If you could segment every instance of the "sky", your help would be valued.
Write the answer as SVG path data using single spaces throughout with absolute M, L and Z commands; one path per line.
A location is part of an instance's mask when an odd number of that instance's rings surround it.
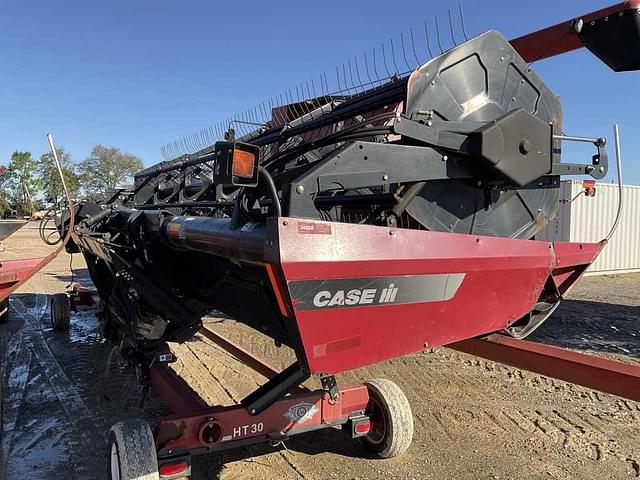
M 410 28 L 418 36 L 426 19 L 433 30 L 434 18 L 438 16 L 444 48 L 451 46 L 447 11 L 452 8 L 457 40 L 462 38 L 457 15 L 459 3 L 447 0 L 398 0 L 388 3 L 357 0 L 222 2 L 198 0 L 126 0 L 94 1 L 80 0 L 50 1 L 35 0 L 4 2 L 0 9 L 0 163 L 7 164 L 13 150 L 28 150 L 38 157 L 47 150 L 46 133 L 53 133 L 57 144 L 65 147 L 76 161 L 86 158 L 95 144 L 114 146 L 140 157 L 149 166 L 161 160 L 161 146 L 229 117 L 324 73 L 335 76 L 335 67 L 394 37 L 397 47 L 401 32 L 407 39 Z M 620 123 L 626 183 L 640 184 L 640 72 L 614 73 L 585 49 L 536 63 L 532 66 L 563 102 L 565 134 L 612 138 L 612 124 Z M 511 0 L 462 1 L 467 36 L 471 37 L 489 29 L 499 30 L 509 39 L 606 6 L 616 0 L 551 1 L 519 2 Z M 427 48 L 417 40 L 418 57 L 422 58 Z M 586 161 L 568 156 L 563 161 Z M 574 155 L 592 154 L 581 150 Z

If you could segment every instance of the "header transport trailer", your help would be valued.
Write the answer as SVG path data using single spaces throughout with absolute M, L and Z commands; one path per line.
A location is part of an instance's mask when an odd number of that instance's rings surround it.
M 82 252 L 101 301 L 99 316 L 107 339 L 137 372 L 142 384 L 151 384 L 167 401 L 176 415 L 159 419 L 154 430 L 142 420 L 121 422 L 111 429 L 109 451 L 112 478 L 173 478 L 189 475 L 190 455 L 264 441 L 280 441 L 298 433 L 339 426 L 382 458 L 400 455 L 410 446 L 413 429 L 411 410 L 402 391 L 388 379 L 344 388 L 336 385 L 335 374 L 439 345 L 449 345 L 481 355 L 500 357 L 500 349 L 485 351 L 470 339 L 492 334 L 493 344 L 506 348 L 517 340 L 523 367 L 544 369 L 554 351 L 534 351 L 521 340 L 547 319 L 606 243 L 551 243 L 531 240 L 557 214 L 560 176 L 577 175 L 600 179 L 608 173 L 606 139 L 564 136 L 560 101 L 531 67 L 531 62 L 585 46 L 617 72 L 640 69 L 640 1 L 633 0 L 510 41 L 491 30 L 447 50 L 425 62 L 418 62 L 413 31 L 410 46 L 364 59 L 337 72 L 338 91 L 332 94 L 326 78 L 235 117 L 223 126 L 194 134 L 163 149 L 168 160 L 137 173 L 132 190 L 118 190 L 77 205 L 68 250 Z M 213 310 L 222 312 L 295 351 L 296 362 L 278 373 L 240 348 L 206 330 L 202 331 L 271 379 L 234 406 L 209 407 L 194 399 L 163 365 L 175 360 L 166 342 L 185 342 L 203 327 L 201 318 Z M 546 372 L 566 378 L 574 371 L 599 371 L 580 380 L 585 383 L 619 367 L 555 354 L 561 368 Z M 562 161 L 562 144 L 573 141 L 592 143 L 594 154 L 581 164 Z M 623 383 L 637 387 L 635 372 L 619 371 Z M 311 392 L 300 385 L 314 375 L 322 387 Z M 404 73 L 396 65 L 410 56 L 418 63 Z M 425 33 L 428 50 L 443 42 Z M 594 386 L 625 395 L 606 382 Z

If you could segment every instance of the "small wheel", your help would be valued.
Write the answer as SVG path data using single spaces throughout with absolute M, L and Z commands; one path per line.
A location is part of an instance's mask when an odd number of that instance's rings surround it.
M 402 454 L 408 449 L 412 441 L 413 431 L 413 419 L 410 404 L 401 389 L 392 381 L 385 379 L 377 379 L 365 383 L 368 389 L 370 398 L 365 412 L 370 416 L 371 424 L 371 429 L 367 435 L 360 439 L 365 448 L 382 458 L 391 458 Z
M 112 426 L 109 436 L 109 459 L 108 466 L 110 474 L 109 478 L 113 480 L 159 480 L 157 456 L 155 444 L 151 428 L 147 422 L 137 419 L 132 419 L 119 422 Z
M 63 293 L 58 293 L 50 296 L 50 312 L 52 325 L 55 330 L 64 331 L 68 331 L 70 324 L 70 303 L 67 294 Z
M 9 315 L 9 300 L 8 298 L 1 302 L 0 303 L 0 324 L 2 324 L 7 323 Z

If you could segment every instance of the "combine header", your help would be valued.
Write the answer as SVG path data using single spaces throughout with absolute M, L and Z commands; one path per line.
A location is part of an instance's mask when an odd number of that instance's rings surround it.
M 210 129 L 164 148 L 164 154 L 175 157 L 137 173 L 133 191 L 120 190 L 78 206 L 69 249 L 82 251 L 100 296 L 105 335 L 131 366 L 166 399 L 177 416 L 160 419 L 154 433 L 141 421 L 124 422 L 113 427 L 110 444 L 112 478 L 159 478 L 172 478 L 188 473 L 191 454 L 262 441 L 279 441 L 299 433 L 338 425 L 382 458 L 402 454 L 410 444 L 413 428 L 410 406 L 398 387 L 386 379 L 341 389 L 336 383 L 335 374 L 432 347 L 451 344 L 474 350 L 462 341 L 492 333 L 521 339 L 543 323 L 606 244 L 549 243 L 531 240 L 558 212 L 560 176 L 579 175 L 602 179 L 607 173 L 606 139 L 564 136 L 560 101 L 530 66 L 530 62 L 585 46 L 616 71 L 640 69 L 640 1 L 634 0 L 510 41 L 492 30 L 454 47 L 407 72 L 379 79 L 380 59 L 363 57 L 368 82 L 352 82 L 362 71 L 351 64 L 336 76 L 343 84 L 337 94 L 331 94 L 325 77 L 319 95 L 313 85 L 295 99 L 289 95 L 228 121 L 224 129 Z M 270 379 L 236 406 L 210 407 L 190 397 L 163 364 L 174 360 L 166 342 L 185 342 L 202 328 L 201 318 L 213 310 L 221 311 L 294 350 L 297 361 L 280 373 L 260 367 Z M 562 145 L 574 141 L 592 143 L 594 155 L 581 164 L 562 161 Z M 320 379 L 321 388 L 311 392 L 299 386 L 313 375 Z M 246 351 L 214 338 L 247 362 L 256 364 Z

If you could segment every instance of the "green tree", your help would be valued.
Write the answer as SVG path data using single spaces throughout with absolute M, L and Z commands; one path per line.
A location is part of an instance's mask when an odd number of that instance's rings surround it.
M 79 171 L 80 181 L 84 190 L 89 194 L 101 193 L 131 181 L 131 177 L 137 172 L 143 168 L 143 164 L 142 160 L 135 156 L 130 154 L 122 153 L 119 148 L 96 145 L 87 159 L 86 159 L 79 164 Z
M 37 174 L 37 162 L 32 156 L 30 152 L 23 152 L 15 151 L 12 155 L 6 171 L 3 175 L 5 178 L 4 186 L 8 189 L 16 204 L 16 208 L 21 215 L 28 214 L 32 214 L 34 209 L 33 200 L 40 190 L 41 186 L 41 182 Z
M 47 201 L 57 204 L 64 196 L 64 191 L 58 170 L 53 156 L 49 151 L 40 157 L 39 166 L 39 175 Z M 79 181 L 78 176 L 75 171 L 75 166 L 68 152 L 65 151 L 63 147 L 58 147 L 56 150 L 61 166 L 67 187 L 72 197 L 77 194 L 79 187 Z
M 4 166 L 0 166 L 0 218 L 4 218 L 7 211 L 11 209 L 11 203 L 12 199 L 10 193 L 7 188 L 8 174 L 8 169 Z

